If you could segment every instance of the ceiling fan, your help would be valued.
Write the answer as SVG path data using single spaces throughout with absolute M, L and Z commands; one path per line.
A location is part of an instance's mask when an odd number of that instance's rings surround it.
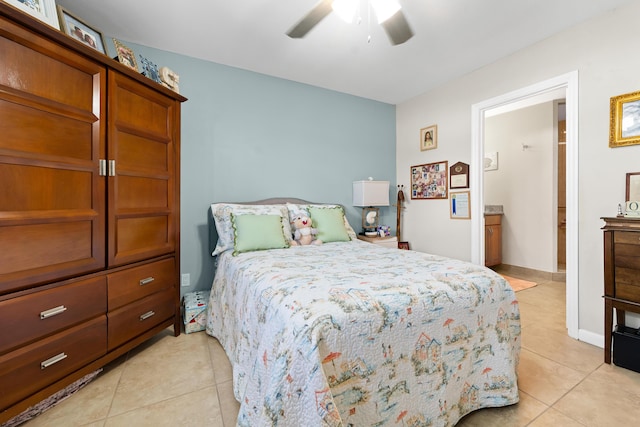
M 336 12 L 342 19 L 351 23 L 356 15 L 358 0 L 320 0 L 311 11 L 306 14 L 302 19 L 287 32 L 287 35 L 292 38 L 302 38 L 332 11 Z M 413 33 L 405 17 L 397 0 L 368 0 L 370 3 L 378 19 L 378 23 L 382 26 L 393 45 L 402 44 L 412 37 Z

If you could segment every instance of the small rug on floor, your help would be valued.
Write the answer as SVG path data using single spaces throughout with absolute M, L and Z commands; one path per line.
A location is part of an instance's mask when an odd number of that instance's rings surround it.
M 537 286 L 537 283 L 521 279 L 515 278 L 501 274 L 501 275 L 511 286 L 514 290 L 516 292 L 527 289 Z
M 16 427 L 32 419 L 63 401 L 92 381 L 103 369 L 99 369 L 83 377 L 56 393 L 24 411 L 13 418 L 2 424 L 0 424 L 0 427 Z

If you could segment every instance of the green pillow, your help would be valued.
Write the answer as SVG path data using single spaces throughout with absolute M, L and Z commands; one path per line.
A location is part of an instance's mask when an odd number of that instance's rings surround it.
M 309 207 L 309 213 L 312 220 L 313 227 L 316 228 L 317 232 L 316 238 L 326 243 L 340 241 L 350 241 L 351 239 L 344 224 L 345 223 L 343 207 L 321 208 L 323 207 Z
M 233 255 L 244 252 L 289 247 L 288 241 L 286 240 L 282 223 L 282 217 L 278 215 L 255 215 L 251 214 L 237 215 L 231 214 L 231 218 L 234 232 L 234 248 Z

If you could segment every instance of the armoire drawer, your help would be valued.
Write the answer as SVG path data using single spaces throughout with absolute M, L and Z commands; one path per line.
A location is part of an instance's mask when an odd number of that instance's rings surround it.
M 616 231 L 614 235 L 614 244 L 628 244 L 640 246 L 640 232 L 626 231 Z
M 108 313 L 108 350 L 110 351 L 122 344 L 139 335 L 175 315 L 175 296 L 173 288 L 168 290 L 155 294 Z
M 5 408 L 75 371 L 106 353 L 106 337 L 107 329 L 106 316 L 102 316 L 6 354 L 0 357 L 0 411 Z
M 53 288 L 0 302 L 0 324 L 2 328 L 0 343 L 0 354 L 24 344 L 28 343 L 89 319 L 106 313 L 106 277 L 102 276 Z
M 160 291 L 174 287 L 176 278 L 175 267 L 175 258 L 170 258 L 141 266 L 110 274 L 107 276 L 108 284 L 108 310 L 110 311 Z

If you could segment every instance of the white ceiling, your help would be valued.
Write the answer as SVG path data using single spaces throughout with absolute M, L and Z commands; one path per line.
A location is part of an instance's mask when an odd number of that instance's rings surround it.
M 316 0 L 57 0 L 68 12 L 100 30 L 105 36 L 278 77 L 397 105 L 445 82 L 470 72 L 562 30 L 634 0 L 400 0 L 404 12 L 416 36 L 402 45 L 392 46 L 374 18 L 370 24 L 367 14 L 366 0 L 361 0 L 362 20 L 360 25 L 344 23 L 332 12 L 302 39 L 291 39 L 284 33 L 316 4 Z M 179 63 L 171 66 L 180 75 Z

